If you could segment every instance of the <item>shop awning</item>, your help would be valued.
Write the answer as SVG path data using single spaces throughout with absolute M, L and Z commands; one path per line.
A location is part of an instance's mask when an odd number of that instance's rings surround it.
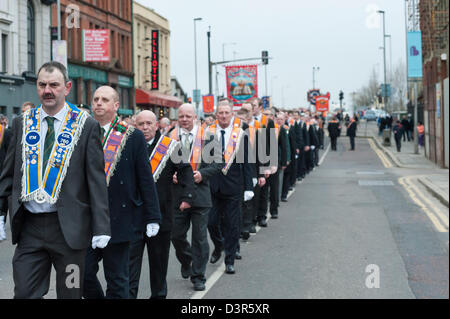
M 141 106 L 147 106 L 145 105 L 151 106 L 153 105 L 165 107 L 177 108 L 183 103 L 179 98 L 154 91 L 149 91 L 140 89 L 136 89 L 135 95 L 136 105 Z

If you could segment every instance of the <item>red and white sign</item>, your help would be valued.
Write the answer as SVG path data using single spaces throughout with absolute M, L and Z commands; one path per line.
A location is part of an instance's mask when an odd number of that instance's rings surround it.
M 317 96 L 315 97 L 316 105 L 316 111 L 319 112 L 328 112 L 329 110 L 329 97 L 328 95 L 326 96 Z
M 91 30 L 83 30 L 83 62 L 110 62 L 110 30 L 95 29 Z

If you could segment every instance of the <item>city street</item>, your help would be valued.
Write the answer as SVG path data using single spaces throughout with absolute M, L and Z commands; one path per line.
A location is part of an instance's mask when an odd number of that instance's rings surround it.
M 342 136 L 338 141 L 338 152 L 330 152 L 326 142 L 325 150 L 321 152 L 322 164 L 309 174 L 302 183 L 298 183 L 287 203 L 281 203 L 278 220 L 268 220 L 268 227 L 261 229 L 247 241 L 241 241 L 241 253 L 244 259 L 235 261 L 236 275 L 224 274 L 223 257 L 216 265 L 208 264 L 206 290 L 202 292 L 193 291 L 191 282 L 180 277 L 180 265 L 176 259 L 172 245 L 168 274 L 168 299 L 175 299 L 327 299 L 331 298 L 374 299 L 449 298 L 449 261 L 448 208 L 428 193 L 424 186 L 409 177 L 417 174 L 417 170 L 396 167 L 387 159 L 378 157 L 379 149 L 371 139 L 357 138 L 355 153 L 349 150 L 348 138 Z M 13 297 L 12 260 L 14 248 L 11 244 L 8 221 L 8 241 L 0 243 L 0 299 Z M 145 255 L 138 298 L 150 297 L 147 256 Z M 53 272 L 51 288 L 46 298 L 55 298 Z M 435 173 L 435 168 L 420 171 L 421 175 Z M 425 197 L 418 206 L 417 198 Z M 440 227 L 435 222 L 434 218 L 438 218 Z M 410 188 L 413 183 L 415 194 Z

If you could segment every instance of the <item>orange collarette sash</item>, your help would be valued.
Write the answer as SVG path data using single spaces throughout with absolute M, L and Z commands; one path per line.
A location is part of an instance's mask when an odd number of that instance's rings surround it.
M 120 159 L 121 153 L 126 143 L 128 137 L 134 130 L 134 128 L 129 126 L 125 121 L 119 122 L 116 117 L 111 126 L 109 131 L 104 138 L 102 142 L 103 144 L 105 167 L 106 180 L 108 186 L 111 177 L 114 173 L 117 164 Z
M 152 174 L 155 182 L 157 182 L 161 172 L 163 171 L 168 159 L 170 158 L 171 154 L 175 148 L 178 144 L 178 142 L 166 136 L 162 135 L 161 136 L 157 143 L 150 157 L 150 163 L 152 170 Z
M 258 121 L 254 120 L 254 125 L 249 125 L 249 140 L 253 148 L 254 144 L 256 136 L 256 132 L 260 127 L 260 123 Z
M 233 123 L 231 135 L 227 146 L 224 153 L 225 167 L 222 171 L 224 175 L 226 175 L 233 162 L 239 148 L 239 144 L 242 134 L 241 125 L 242 121 L 238 118 L 236 116 Z M 208 128 L 212 135 L 215 135 L 217 130 L 218 122 L 215 123 Z
M 1 125 L 0 126 L 0 146 L 1 146 L 3 141 L 5 129 L 5 126 Z
M 193 172 L 198 171 L 201 161 L 201 156 L 203 145 L 203 137 L 205 129 L 201 126 L 198 126 L 198 130 L 191 149 L 190 160 L 190 162 Z M 177 126 L 171 133 L 171 137 L 173 140 L 180 141 L 179 131 L 179 127 Z

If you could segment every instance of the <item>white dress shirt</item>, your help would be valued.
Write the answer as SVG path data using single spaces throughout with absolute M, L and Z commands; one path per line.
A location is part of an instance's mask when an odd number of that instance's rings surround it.
M 189 140 L 189 145 L 192 145 L 195 135 L 196 136 L 198 128 L 198 125 L 194 125 L 192 130 L 190 131 L 188 131 L 182 128 L 181 127 L 180 132 L 181 137 L 180 139 L 182 143 L 182 145 L 185 145 L 186 141 L 185 142 L 186 136 L 188 136 Z M 186 135 L 187 133 L 188 135 Z
M 219 125 L 217 125 L 216 136 L 218 136 L 218 139 L 221 144 L 222 142 L 222 137 L 221 139 L 222 134 L 221 131 L 224 130 L 225 130 L 225 136 L 224 134 L 225 140 L 225 144 L 224 142 L 225 147 L 225 151 L 226 150 L 228 143 L 230 139 L 233 127 L 234 119 L 234 117 L 233 117 L 230 122 L 229 126 L 227 128 L 223 128 Z
M 56 204 L 52 205 L 46 202 L 41 204 L 37 203 L 37 202 L 33 200 L 24 203 L 24 208 L 33 213 L 56 212 L 57 208 Z M 41 106 L 40 112 L 40 116 L 39 120 L 40 122 L 40 144 L 41 156 L 43 157 L 44 152 L 45 138 L 48 130 L 48 126 L 46 118 L 48 115 Z M 55 140 L 56 144 L 56 139 L 59 134 L 68 111 L 66 104 L 64 106 L 57 114 L 53 116 L 55 119 L 54 124 Z M 43 162 L 43 158 L 39 159 Z

